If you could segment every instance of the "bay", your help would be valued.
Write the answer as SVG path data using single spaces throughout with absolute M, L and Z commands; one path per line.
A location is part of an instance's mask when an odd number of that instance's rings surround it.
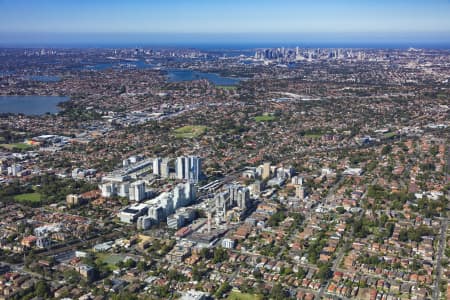
M 169 82 L 174 82 L 191 81 L 196 80 L 205 79 L 216 85 L 221 85 L 228 86 L 237 85 L 242 80 L 238 78 L 223 77 L 218 74 L 214 73 L 209 73 L 183 69 L 169 69 L 168 72 L 168 78 Z
M 0 96 L 0 113 L 6 113 L 32 115 L 43 115 L 47 113 L 53 114 L 59 112 L 60 110 L 58 106 L 59 103 L 64 102 L 70 100 L 70 97 L 50 96 Z

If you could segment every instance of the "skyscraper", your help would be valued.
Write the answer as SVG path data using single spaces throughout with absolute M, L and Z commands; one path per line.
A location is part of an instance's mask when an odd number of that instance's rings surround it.
M 179 179 L 183 179 L 191 181 L 195 183 L 197 183 L 198 182 L 201 175 L 201 158 L 196 156 L 190 156 L 188 157 L 178 157 L 176 161 L 176 178 Z
M 153 174 L 159 176 L 161 176 L 161 167 L 162 159 L 160 158 L 155 158 L 153 161 Z
M 164 158 L 161 163 L 160 170 L 160 176 L 163 178 L 168 178 L 169 176 L 169 160 L 168 158 Z
M 201 174 L 201 158 L 196 156 L 190 156 L 189 159 L 189 168 L 190 166 L 188 180 L 191 180 L 196 183 L 198 182 Z
M 263 164 L 262 177 L 263 180 L 266 179 L 270 178 L 270 162 L 267 162 Z
M 304 187 L 302 185 L 298 185 L 297 187 L 296 185 L 296 197 L 301 200 L 304 200 L 305 195 L 306 195 Z
M 176 178 L 182 180 L 180 179 L 184 179 L 185 171 L 185 157 L 178 157 L 176 160 L 176 166 L 175 164 L 176 174 Z
M 146 198 L 145 183 L 145 182 L 141 180 L 135 182 L 130 185 L 129 196 L 129 200 L 134 201 L 140 202 Z

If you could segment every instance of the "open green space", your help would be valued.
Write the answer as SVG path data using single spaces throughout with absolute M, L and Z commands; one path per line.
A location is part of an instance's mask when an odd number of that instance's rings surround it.
M 24 150 L 28 150 L 33 148 L 34 147 L 28 144 L 22 143 L 14 143 L 12 144 L 0 144 L 0 147 L 10 150 L 15 149 Z
M 310 133 L 312 134 L 305 134 L 306 139 L 307 138 L 311 138 L 315 139 L 323 137 L 322 136 L 322 134 L 314 134 Z
M 177 138 L 194 138 L 198 137 L 206 132 L 207 128 L 206 126 L 188 125 L 189 126 L 184 126 L 180 128 L 174 130 L 174 133 Z
M 125 258 L 121 255 L 105 253 L 96 253 L 97 258 L 101 260 L 102 262 L 107 264 L 109 269 L 111 270 L 115 270 L 119 268 L 115 265 L 120 261 L 123 261 L 124 259 Z
M 389 132 L 383 135 L 385 136 L 383 137 L 387 138 L 391 138 L 397 135 L 396 134 L 395 132 Z
M 36 202 L 34 203 L 40 202 L 42 197 L 40 193 L 36 192 L 32 193 L 29 193 L 21 194 L 14 196 L 14 200 L 20 202 Z
M 264 298 L 260 295 L 256 295 L 245 293 L 241 293 L 236 291 L 232 291 L 228 297 L 227 299 L 230 300 L 261 300 Z
M 226 90 L 235 90 L 238 88 L 235 86 L 219 85 L 217 86 L 216 87 L 216 88 Z
M 262 116 L 257 116 L 254 118 L 256 122 L 268 122 L 276 120 L 276 117 L 271 115 L 260 115 Z

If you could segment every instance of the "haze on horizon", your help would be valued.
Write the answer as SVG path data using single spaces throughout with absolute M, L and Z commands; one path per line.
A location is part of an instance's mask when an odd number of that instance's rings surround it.
M 157 0 L 153 1 L 135 0 L 126 1 L 112 0 L 85 0 L 71 1 L 49 0 L 0 0 L 0 45 L 7 45 L 83 43 L 99 44 L 118 43 L 159 43 L 163 44 L 204 43 L 247 43 L 276 42 L 292 43 L 300 40 L 312 43 L 330 42 L 339 43 L 351 42 L 360 43 L 387 43 L 392 42 L 409 43 L 450 44 L 450 1 L 446 0 L 377 0 L 324 0 L 320 1 L 287 0 L 283 1 L 267 0 L 232 0 L 222 1 L 200 0 Z

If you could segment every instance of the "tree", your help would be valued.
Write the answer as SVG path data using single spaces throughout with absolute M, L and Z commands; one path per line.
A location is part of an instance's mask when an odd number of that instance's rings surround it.
M 331 278 L 331 277 L 333 273 L 331 269 L 331 265 L 329 264 L 324 264 L 319 267 L 319 272 L 318 270 L 317 276 L 319 279 L 323 281 L 328 279 Z
M 301 280 L 304 279 L 307 273 L 306 272 L 303 268 L 299 268 L 297 274 L 296 273 L 297 278 Z
M 132 259 L 127 259 L 124 264 L 125 267 L 129 269 L 136 267 L 136 262 Z
M 283 300 L 287 298 L 288 296 L 288 294 L 286 290 L 285 291 L 281 285 L 282 284 L 276 284 L 272 289 L 270 293 L 270 298 L 276 300 Z
M 116 264 L 116 266 L 120 269 L 124 268 L 124 261 L 118 261 Z
M 111 297 L 112 300 L 136 300 L 138 299 L 137 295 L 135 295 L 129 292 L 121 292 L 118 294 L 116 294 Z
M 336 207 L 336 212 L 338 212 L 340 214 L 344 214 L 346 211 L 344 207 L 340 206 L 338 207 Z
M 255 279 L 262 279 L 263 276 L 259 269 L 255 269 L 253 272 L 253 275 Z
M 228 251 L 221 247 L 217 247 L 216 249 L 215 247 L 213 259 L 213 263 L 217 263 L 225 261 L 227 258 L 228 260 Z
M 48 298 L 50 293 L 50 289 L 46 282 L 42 280 L 41 280 L 36 284 L 35 291 L 36 296 L 42 297 L 44 298 Z
M 228 282 L 224 282 L 215 293 L 214 296 L 219 299 L 222 298 L 223 294 L 226 293 L 231 290 L 231 287 L 229 283 Z
M 390 153 L 392 151 L 392 147 L 391 145 L 387 145 L 385 146 L 384 146 L 381 152 L 382 155 L 386 155 Z
M 279 211 L 277 212 L 271 216 L 267 223 L 267 225 L 271 227 L 278 226 L 280 222 L 281 222 L 285 219 L 285 215 L 283 211 Z
M 210 250 L 207 248 L 203 248 L 201 249 L 199 254 L 201 258 L 207 260 L 207 259 L 211 259 L 212 257 Z
M 400 229 L 398 240 L 402 242 L 407 242 L 408 240 L 408 233 L 406 229 L 402 229 L 401 231 Z
M 140 260 L 137 264 L 137 267 L 140 272 L 141 270 L 141 272 L 146 270 L 147 268 L 147 266 L 145 262 L 141 261 Z

